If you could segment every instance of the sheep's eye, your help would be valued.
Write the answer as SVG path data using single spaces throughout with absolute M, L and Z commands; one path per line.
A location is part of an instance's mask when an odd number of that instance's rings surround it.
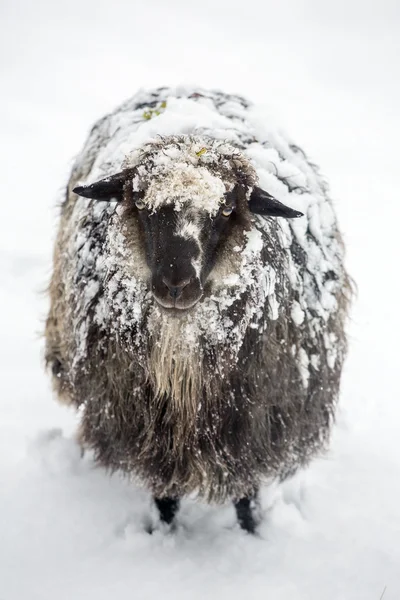
M 223 216 L 228 217 L 230 216 L 233 211 L 233 206 L 231 205 L 224 205 L 222 208 L 221 213 Z
M 144 209 L 146 205 L 144 201 L 140 198 L 135 201 L 135 204 L 139 211 Z

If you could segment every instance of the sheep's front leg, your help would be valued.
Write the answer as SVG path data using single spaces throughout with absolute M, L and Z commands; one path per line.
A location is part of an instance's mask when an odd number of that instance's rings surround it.
M 235 501 L 234 504 L 238 521 L 242 529 L 243 529 L 250 533 L 254 534 L 259 523 L 259 505 L 257 493 L 253 495 L 241 498 L 239 501 Z
M 161 521 L 165 522 L 167 524 L 171 524 L 174 520 L 176 514 L 179 508 L 180 503 L 179 499 L 166 497 L 168 498 L 154 498 L 155 503 L 158 509 Z

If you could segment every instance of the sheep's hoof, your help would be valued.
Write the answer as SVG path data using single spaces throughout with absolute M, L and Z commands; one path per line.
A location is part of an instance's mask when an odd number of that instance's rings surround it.
M 173 498 L 154 498 L 155 503 L 158 509 L 161 521 L 170 526 L 173 522 L 180 505 L 179 499 Z
M 235 508 L 238 522 L 241 528 L 249 533 L 254 534 L 257 532 L 257 527 L 259 523 L 258 512 L 258 504 L 256 496 L 251 497 L 245 497 L 234 503 Z

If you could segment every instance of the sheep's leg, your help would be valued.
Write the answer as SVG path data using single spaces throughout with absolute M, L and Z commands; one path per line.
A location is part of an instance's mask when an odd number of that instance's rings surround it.
M 161 521 L 165 522 L 167 524 L 171 524 L 173 521 L 180 504 L 179 499 L 174 498 L 170 498 L 154 498 L 155 503 L 158 509 Z
M 257 494 L 256 493 L 253 495 L 244 497 L 239 500 L 234 502 L 237 518 L 241 528 L 250 533 L 254 534 L 259 523 L 258 512 L 259 507 Z

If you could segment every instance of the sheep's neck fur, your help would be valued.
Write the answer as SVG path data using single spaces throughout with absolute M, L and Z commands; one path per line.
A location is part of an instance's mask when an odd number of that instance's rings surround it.
M 172 318 L 167 315 L 161 315 L 161 319 L 156 319 L 156 325 L 150 329 L 155 329 L 151 337 L 151 348 L 148 360 L 149 379 L 154 393 L 154 399 L 156 403 L 168 398 L 168 405 L 169 417 L 178 425 L 174 444 L 178 445 L 182 440 L 187 440 L 195 424 L 203 382 L 202 355 L 199 342 L 193 327 L 191 340 L 185 336 L 185 317 Z

